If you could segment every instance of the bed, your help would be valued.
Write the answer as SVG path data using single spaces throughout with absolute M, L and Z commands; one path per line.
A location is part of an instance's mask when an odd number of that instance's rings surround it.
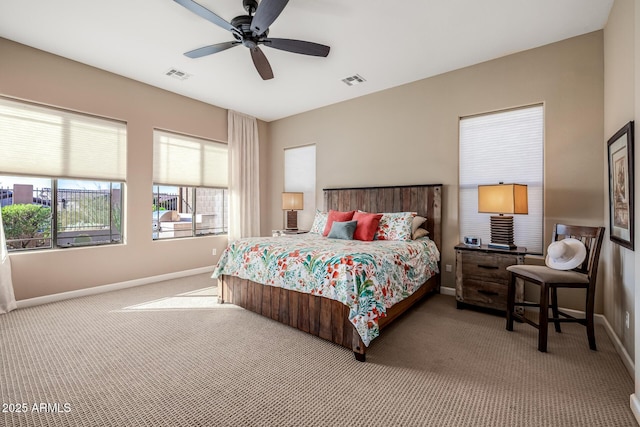
M 231 303 L 352 350 L 357 360 L 365 362 L 367 345 L 390 323 L 427 294 L 440 292 L 439 249 L 441 245 L 441 184 L 405 186 L 324 189 L 325 211 L 412 212 L 428 219 L 422 226 L 428 231 L 428 236 L 407 242 L 386 241 L 368 242 L 336 240 L 309 234 L 292 237 L 257 238 L 241 239 L 231 243 L 222 255 L 212 276 L 218 280 L 219 303 Z M 324 287 L 318 288 L 306 285 L 309 279 L 324 277 Z M 380 288 L 372 286 L 372 282 L 385 284 Z M 344 279 L 345 272 L 351 275 Z

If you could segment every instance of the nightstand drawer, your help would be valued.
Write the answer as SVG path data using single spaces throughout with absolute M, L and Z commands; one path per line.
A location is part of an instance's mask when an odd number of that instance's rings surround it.
M 470 278 L 465 278 L 464 281 L 462 293 L 462 298 L 465 303 L 500 310 L 506 311 L 506 303 L 508 287 L 506 283 L 498 283 Z
M 485 278 L 489 280 L 508 280 L 509 275 L 506 269 L 509 266 L 514 264 L 514 256 L 495 254 L 487 254 L 475 252 L 462 252 L 462 274 L 465 276 L 471 276 L 481 278 Z

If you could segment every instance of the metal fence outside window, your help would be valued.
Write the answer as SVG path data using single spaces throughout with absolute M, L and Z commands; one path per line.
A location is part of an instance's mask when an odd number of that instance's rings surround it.
M 101 244 L 121 241 L 121 228 L 120 189 L 111 190 L 107 189 L 58 189 L 55 207 L 51 188 L 34 188 L 28 185 L 18 186 L 11 188 L 0 188 L 0 207 L 15 205 L 34 205 L 49 209 L 48 224 L 44 224 L 28 236 L 23 233 L 7 233 L 7 245 L 9 250 L 29 249 L 52 247 L 52 237 L 56 236 L 56 246 L 63 247 Z M 51 229 L 52 215 L 56 221 L 55 234 Z M 29 225 L 25 223 L 22 231 Z

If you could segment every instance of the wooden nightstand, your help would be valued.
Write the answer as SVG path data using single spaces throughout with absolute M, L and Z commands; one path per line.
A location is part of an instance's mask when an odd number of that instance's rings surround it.
M 272 230 L 272 236 L 275 237 L 289 235 L 294 235 L 305 234 L 309 232 L 309 230 L 287 230 L 284 229 L 280 230 Z
M 520 247 L 512 250 L 496 249 L 483 245 L 479 247 L 473 247 L 460 244 L 455 247 L 456 253 L 456 299 L 458 308 L 463 308 L 467 305 L 478 306 L 506 312 L 507 289 L 509 278 L 509 274 L 505 267 L 516 264 L 524 264 L 524 258 L 526 254 L 526 248 Z M 523 302 L 524 287 L 522 283 L 516 283 L 516 302 Z

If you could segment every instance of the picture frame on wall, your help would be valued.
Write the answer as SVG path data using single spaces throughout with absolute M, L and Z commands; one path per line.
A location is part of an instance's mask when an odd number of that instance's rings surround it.
M 634 154 L 633 150 L 634 140 L 634 122 L 630 121 L 611 137 L 607 143 L 608 155 L 610 218 L 610 240 L 630 250 L 634 250 Z

